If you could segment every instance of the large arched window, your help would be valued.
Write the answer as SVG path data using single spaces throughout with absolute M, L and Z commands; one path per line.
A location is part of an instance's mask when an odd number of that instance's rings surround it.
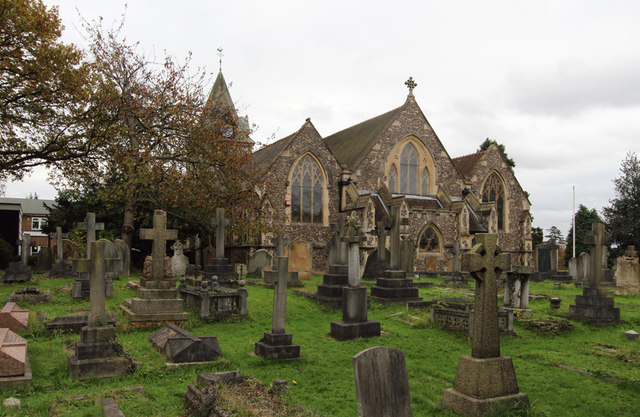
M 291 181 L 291 218 L 293 222 L 314 223 L 322 223 L 323 219 L 322 215 L 324 179 L 321 169 L 315 159 L 309 155 L 306 155 L 300 159 L 293 169 Z
M 397 192 L 397 179 L 398 175 L 396 166 L 394 164 L 390 166 L 389 173 L 389 190 L 392 192 Z
M 418 170 L 418 159 L 417 152 L 413 144 L 408 143 L 402 151 L 400 161 L 400 193 L 409 194 L 417 194 Z
M 418 249 L 423 252 L 440 252 L 441 248 L 441 243 L 439 234 L 433 225 L 429 225 L 422 233 L 419 239 Z
M 504 230 L 504 220 L 505 192 L 503 183 L 497 172 L 492 172 L 485 182 L 482 193 L 482 202 L 495 202 L 498 221 L 498 230 Z

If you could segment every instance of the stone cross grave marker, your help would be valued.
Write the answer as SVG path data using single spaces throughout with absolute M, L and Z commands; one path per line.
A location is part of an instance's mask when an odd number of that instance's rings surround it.
M 77 226 L 79 230 L 87 230 L 87 236 L 86 238 L 87 242 L 87 258 L 91 259 L 91 242 L 94 242 L 96 239 L 96 231 L 100 230 L 104 230 L 104 223 L 100 222 L 96 223 L 96 215 L 92 212 L 87 212 L 84 222 L 78 222 Z
M 388 230 L 384 221 L 378 221 L 376 229 L 378 238 L 377 247 L 377 259 L 380 264 L 384 264 L 386 260 L 386 238 L 389 234 Z
M 216 219 L 212 218 L 209 220 L 209 224 L 216 227 L 216 258 L 224 258 L 225 238 L 225 227 L 231 225 L 231 220 L 225 217 L 225 212 L 224 208 L 216 208 Z
M 276 240 L 276 256 L 279 257 L 285 256 L 284 253 L 284 245 L 287 245 L 291 243 L 291 239 L 285 239 L 283 236 L 282 231 L 279 231 Z
M 277 261 L 277 272 L 273 274 L 265 274 L 265 280 L 266 282 L 275 284 L 274 295 L 272 325 L 272 333 L 279 334 L 285 333 L 286 304 L 287 298 L 287 285 L 290 272 L 288 270 L 288 257 L 278 256 Z
M 590 270 L 591 268 L 589 282 L 591 287 L 596 288 L 600 287 L 603 275 L 603 254 L 606 249 L 605 246 L 609 240 L 609 236 L 606 232 L 604 223 L 592 223 L 592 232 L 590 235 L 586 235 L 583 243 L 591 245 Z
M 347 245 L 342 239 L 345 233 L 346 213 L 338 213 L 338 219 L 336 233 L 336 246 L 337 264 L 342 265 L 347 264 L 348 261 L 347 256 Z
M 152 280 L 164 280 L 164 259 L 166 252 L 166 244 L 167 240 L 176 240 L 178 236 L 178 231 L 175 229 L 166 229 L 167 217 L 166 212 L 162 210 L 155 210 L 153 220 L 153 229 L 140 229 L 140 238 L 144 240 L 153 240 L 152 257 Z
M 355 382 L 359 417 L 412 417 L 412 410 L 405 356 L 403 351 L 390 347 L 375 347 L 364 350 L 353 357 L 354 376 Z
M 348 281 L 350 287 L 358 287 L 360 283 L 360 260 L 359 245 L 363 238 L 360 232 L 361 226 L 359 219 L 355 211 L 352 211 L 346 221 L 344 234 L 341 240 L 348 244 Z
M 460 272 L 460 244 L 457 239 L 454 243 L 453 264 L 453 272 L 457 273 Z
M 497 234 L 477 234 L 476 239 L 478 243 L 472 248 L 471 253 L 462 254 L 462 269 L 468 271 L 476 281 L 473 330 L 472 337 L 472 358 L 491 358 L 500 356 L 500 347 L 498 323 L 497 279 L 502 271 L 510 270 L 510 254 L 502 253 L 497 245 Z
M 30 235 L 26 233 L 23 233 L 22 238 L 16 242 L 21 246 L 21 262 L 23 266 L 27 266 L 28 264 L 28 254 L 30 246 L 31 241 L 30 240 Z
M 400 250 L 401 239 L 400 234 L 401 219 L 399 206 L 395 206 L 391 208 L 391 240 L 390 244 L 391 260 L 392 269 L 397 270 L 400 268 L 401 261 Z
M 54 239 L 56 239 L 56 249 L 58 262 L 62 262 L 64 261 L 63 256 L 63 246 L 62 239 L 68 237 L 67 233 L 62 233 L 62 227 L 58 226 L 57 228 L 56 226 L 56 232 L 51 234 L 50 237 Z
M 74 272 L 89 272 L 90 280 L 90 310 L 88 318 L 88 327 L 98 327 L 108 325 L 105 307 L 105 274 L 108 272 L 118 272 L 122 264 L 120 258 L 106 258 L 105 254 L 108 245 L 113 245 L 112 243 L 104 240 L 91 242 L 91 248 L 92 258 L 80 259 L 74 260 Z

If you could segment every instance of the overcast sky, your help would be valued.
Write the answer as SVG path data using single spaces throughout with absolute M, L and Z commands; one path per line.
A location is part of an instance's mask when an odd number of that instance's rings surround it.
M 323 137 L 402 105 L 408 93 L 404 83 L 410 75 L 419 83 L 413 94 L 451 157 L 473 153 L 487 136 L 505 145 L 508 155 L 516 161 L 515 173 L 523 188 L 530 193 L 534 225 L 546 229 L 554 225 L 568 233 L 572 210 L 572 185 L 576 187 L 576 203 L 600 210 L 615 195 L 612 180 L 619 175 L 619 167 L 627 152 L 640 153 L 640 2 L 634 0 L 600 1 L 577 0 L 497 1 L 332 1 L 203 1 L 129 0 L 124 31 L 128 41 L 139 41 L 148 55 L 162 56 L 164 49 L 181 61 L 191 50 L 195 64 L 217 74 L 219 63 L 216 48 L 223 47 L 222 69 L 240 113 L 258 126 L 253 139 L 264 144 L 292 133 L 309 117 Z M 83 45 L 78 12 L 88 21 L 102 16 L 106 22 L 116 21 L 125 12 L 124 1 L 45 0 L 46 5 L 57 5 L 65 28 L 63 40 Z M 35 191 L 42 198 L 55 198 L 55 190 L 43 184 L 43 174 L 34 174 L 26 183 L 7 185 L 6 197 L 23 197 Z

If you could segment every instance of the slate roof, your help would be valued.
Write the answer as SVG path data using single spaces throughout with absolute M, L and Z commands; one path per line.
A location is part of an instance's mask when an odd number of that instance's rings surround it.
M 288 136 L 277 141 L 267 145 L 261 148 L 253 153 L 253 158 L 254 162 L 260 164 L 262 169 L 265 170 L 269 168 L 273 163 L 277 157 L 291 142 L 297 135 L 300 131 L 299 129 L 298 131 Z
M 41 199 L 15 198 L 0 198 L 0 204 L 8 204 L 21 205 L 23 214 L 36 215 L 48 215 L 49 211 L 44 206 L 45 202 L 48 206 L 52 206 L 55 204 L 55 200 Z
M 465 176 L 469 175 L 479 160 L 480 160 L 484 153 L 484 151 L 479 152 L 451 159 L 455 166 L 462 175 Z
M 327 146 L 337 160 L 342 164 L 351 169 L 355 168 L 362 158 L 367 154 L 374 143 L 376 138 L 387 128 L 394 119 L 404 108 L 408 104 L 408 100 L 404 105 L 395 109 L 328 136 L 324 140 Z
M 437 197 L 425 196 L 416 196 L 406 195 L 405 200 L 410 208 L 419 208 L 431 210 L 438 210 L 443 208 L 443 206 Z

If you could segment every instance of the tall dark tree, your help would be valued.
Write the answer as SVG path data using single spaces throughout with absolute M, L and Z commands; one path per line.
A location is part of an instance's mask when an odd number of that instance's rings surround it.
M 547 234 L 544 236 L 548 239 L 552 239 L 557 242 L 558 242 L 564 239 L 563 235 L 559 228 L 555 226 L 550 227 L 552 228 L 547 229 Z
M 635 245 L 636 248 L 640 248 L 640 161 L 635 153 L 628 153 L 622 163 L 620 170 L 620 176 L 613 180 L 615 187 L 615 198 L 610 200 L 610 206 L 603 208 L 603 214 L 607 224 L 607 229 L 611 237 L 613 245 L 617 247 L 617 251 L 614 250 L 612 254 L 616 255 L 630 245 Z
M 598 222 L 602 222 L 602 219 L 596 210 L 597 209 L 588 209 L 585 205 L 580 204 L 575 216 L 576 232 L 576 256 L 583 252 L 590 253 L 591 247 L 587 244 L 584 243 L 584 237 L 591 233 L 592 228 L 591 227 L 592 223 Z M 568 263 L 572 256 L 573 246 L 573 225 L 567 235 L 567 248 L 565 254 L 565 261 Z
M 532 227 L 532 233 L 531 231 L 532 237 L 532 242 L 534 249 L 536 245 L 543 243 L 544 236 L 542 227 Z
M 78 123 L 88 117 L 90 109 L 87 105 L 89 67 L 81 61 L 83 53 L 72 45 L 63 44 L 60 40 L 62 28 L 56 7 L 48 8 L 39 0 L 0 0 L 0 186 L 8 180 L 19 180 L 35 166 L 44 165 L 54 165 L 59 162 L 87 155 L 91 151 L 92 135 L 78 129 Z
M 508 157 L 506 150 L 505 145 L 501 144 L 499 144 L 494 140 L 489 139 L 491 138 L 486 138 L 484 142 L 479 146 L 478 152 L 483 151 L 489 148 L 492 144 L 496 144 L 500 152 L 504 158 L 506 162 L 510 167 L 514 168 L 516 165 L 514 160 Z

